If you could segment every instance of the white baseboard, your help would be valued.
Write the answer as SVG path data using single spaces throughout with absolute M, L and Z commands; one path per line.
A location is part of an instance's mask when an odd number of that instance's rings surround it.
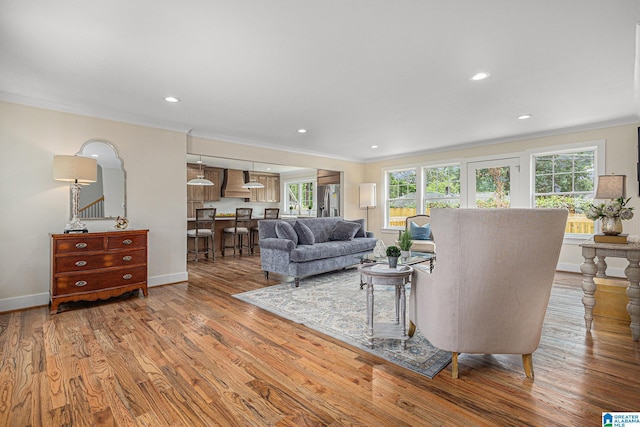
M 187 281 L 188 279 L 188 274 L 185 270 L 185 272 L 175 273 L 166 275 L 149 277 L 148 280 L 148 287 L 151 287 L 163 285 L 175 283 Z
M 11 311 L 29 308 L 41 306 L 49 304 L 49 292 L 44 292 L 46 293 L 35 294 L 16 297 L 0 299 L 0 313 L 3 312 Z
M 36 307 L 49 305 L 49 292 L 36 294 L 0 299 L 0 313 Z M 183 272 L 159 276 L 148 277 L 148 287 L 157 286 L 187 281 L 188 277 L 187 271 Z

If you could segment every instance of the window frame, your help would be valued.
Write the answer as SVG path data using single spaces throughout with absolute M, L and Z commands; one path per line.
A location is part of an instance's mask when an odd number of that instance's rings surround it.
M 317 208 L 317 181 L 309 178 L 303 179 L 299 179 L 289 180 L 284 183 L 285 197 L 283 203 L 283 210 L 288 213 L 290 213 L 289 206 L 293 205 L 294 207 L 293 212 L 301 213 L 305 212 L 309 212 L 307 208 L 300 205 L 300 202 L 297 203 L 299 205 L 299 209 L 296 212 L 295 207 L 296 203 L 291 204 L 289 189 L 290 185 L 296 185 L 298 188 L 298 196 L 301 201 L 302 199 L 303 193 L 302 185 L 307 183 L 312 184 L 312 204 L 313 208 L 310 212 L 310 215 L 313 215 Z
M 389 204 L 388 197 L 389 193 L 388 172 L 414 169 L 421 175 L 416 181 L 416 194 L 422 195 L 416 198 L 416 212 L 424 212 L 423 186 L 424 180 L 424 168 L 431 168 L 458 164 L 460 168 L 460 208 L 466 208 L 468 191 L 467 176 L 467 169 L 469 164 L 481 161 L 489 161 L 515 157 L 520 159 L 517 169 L 519 176 L 518 192 L 520 196 L 512 200 L 511 208 L 535 206 L 533 196 L 535 188 L 535 180 L 533 167 L 534 155 L 557 154 L 568 152 L 584 151 L 590 149 L 595 149 L 595 176 L 605 175 L 606 153 L 606 141 L 601 139 L 597 140 L 588 140 L 565 144 L 559 144 L 533 148 L 519 151 L 514 151 L 484 156 L 450 158 L 439 161 L 419 163 L 403 164 L 381 169 L 381 181 L 384 187 L 382 192 L 384 211 L 381 233 L 396 233 L 401 227 L 389 226 Z M 565 244 L 579 244 L 585 241 L 585 234 L 572 234 L 566 233 L 564 240 Z M 597 223 L 594 232 L 599 232 L 599 223 Z
M 400 172 L 413 170 L 416 177 L 416 189 L 414 198 L 416 205 L 416 213 L 421 212 L 422 205 L 421 200 L 418 196 L 418 194 L 422 194 L 422 182 L 421 166 L 406 166 L 408 167 L 394 168 L 388 168 L 383 171 L 384 181 L 384 223 L 383 229 L 392 230 L 397 230 L 405 228 L 403 227 L 390 225 L 390 205 L 391 203 L 390 192 L 389 173 Z
M 419 212 L 425 215 L 427 208 L 427 201 L 425 192 L 426 188 L 426 171 L 430 169 L 446 168 L 451 167 L 458 167 L 458 175 L 459 179 L 458 183 L 460 189 L 458 195 L 458 208 L 462 206 L 462 194 L 464 185 L 462 181 L 462 166 L 461 162 L 448 162 L 446 163 L 441 163 L 421 166 L 421 183 L 422 189 L 421 208 Z M 445 198 L 441 198 L 445 200 Z
M 530 181 L 529 190 L 529 201 L 530 207 L 535 207 L 535 199 L 536 195 L 535 186 L 535 163 L 536 157 L 540 157 L 550 155 L 559 155 L 579 152 L 584 151 L 594 151 L 594 194 L 596 189 L 598 176 L 605 174 L 605 141 L 600 140 L 598 141 L 589 141 L 567 145 L 544 147 L 546 148 L 528 150 L 527 154 L 529 158 L 529 167 L 528 176 Z M 589 238 L 592 234 L 570 233 L 565 233 L 564 239 L 564 243 L 577 244 L 584 242 L 585 239 Z M 594 233 L 600 232 L 600 225 L 598 221 L 594 222 Z

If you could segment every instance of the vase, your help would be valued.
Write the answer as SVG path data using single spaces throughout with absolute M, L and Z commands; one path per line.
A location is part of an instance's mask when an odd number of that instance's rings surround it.
M 401 250 L 401 258 L 402 262 L 406 262 L 410 259 L 411 253 L 411 251 L 407 251 Z
M 398 257 L 393 257 L 389 256 L 388 258 L 389 268 L 395 268 L 397 267 Z
M 616 235 L 621 234 L 623 230 L 621 218 L 617 217 L 604 217 L 601 222 L 602 228 L 602 233 L 606 235 Z

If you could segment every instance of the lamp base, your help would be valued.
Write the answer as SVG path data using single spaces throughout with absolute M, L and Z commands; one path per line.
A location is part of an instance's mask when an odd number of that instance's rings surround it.
M 84 233 L 88 233 L 88 229 L 84 228 L 86 229 L 82 229 L 76 230 L 66 229 L 64 230 L 64 234 L 75 234 Z
M 66 224 L 64 232 L 65 234 L 76 233 L 88 233 L 88 229 L 87 226 L 79 221 L 73 221 L 70 223 Z

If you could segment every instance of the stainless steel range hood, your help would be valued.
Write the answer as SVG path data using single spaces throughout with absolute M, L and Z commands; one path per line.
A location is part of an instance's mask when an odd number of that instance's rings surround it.
M 221 192 L 221 197 L 232 198 L 250 198 L 251 192 L 249 189 L 242 187 L 248 179 L 248 173 L 240 170 L 230 169 L 224 169 L 224 174 Z

